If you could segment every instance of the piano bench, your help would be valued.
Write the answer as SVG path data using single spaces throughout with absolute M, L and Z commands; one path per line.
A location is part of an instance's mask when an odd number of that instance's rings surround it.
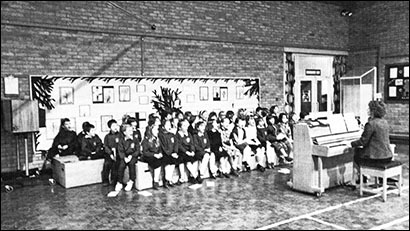
M 402 186 L 402 163 L 398 161 L 392 161 L 388 163 L 360 163 L 360 170 L 359 174 L 360 178 L 360 196 L 362 196 L 364 191 L 374 193 L 374 190 L 365 189 L 365 185 L 363 181 L 363 175 L 367 175 L 371 177 L 375 177 L 376 179 L 379 177 L 383 178 L 383 193 L 382 193 L 384 203 L 387 199 L 387 179 L 393 177 L 398 176 L 398 195 L 401 196 Z M 377 186 L 377 179 L 375 183 Z

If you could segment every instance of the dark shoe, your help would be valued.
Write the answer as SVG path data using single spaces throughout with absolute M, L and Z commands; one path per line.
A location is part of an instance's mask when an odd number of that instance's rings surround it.
M 111 185 L 108 181 L 105 181 L 102 183 L 103 187 L 107 187 Z
M 174 184 L 169 181 L 166 181 L 167 186 L 170 187 L 174 187 Z
M 166 181 L 163 181 L 163 187 L 167 189 L 169 188 L 169 187 Z
M 224 176 L 224 174 L 222 173 L 220 173 L 216 176 L 219 178 L 223 178 Z
M 153 184 L 153 188 L 154 190 L 158 190 L 159 188 L 159 183 L 155 182 Z
M 293 158 L 289 157 L 285 157 L 285 160 L 289 162 L 292 162 L 293 160 Z
M 271 169 L 271 165 L 269 164 L 267 164 L 266 168 L 269 169 Z
M 211 174 L 210 178 L 215 179 L 216 179 L 216 174 Z
M 265 168 L 263 166 L 259 165 L 258 164 L 258 169 L 260 172 L 264 172 L 265 170 Z
M 181 185 L 184 184 L 180 181 L 178 181 L 174 184 L 177 185 Z
M 196 180 L 198 184 L 202 184 L 203 180 L 199 175 L 196 179 Z
M 195 178 L 193 177 L 189 177 L 188 182 L 194 184 L 198 183 L 197 182 Z
M 231 175 L 236 176 L 234 177 L 239 177 L 239 175 L 237 171 L 236 170 L 232 170 Z
M 223 176 L 226 178 L 230 178 L 229 174 L 224 173 Z
M 275 167 L 274 163 L 272 163 L 270 164 L 271 168 L 272 169 L 276 168 Z

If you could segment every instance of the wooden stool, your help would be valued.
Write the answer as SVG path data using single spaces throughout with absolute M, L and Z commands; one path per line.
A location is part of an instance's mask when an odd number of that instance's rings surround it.
M 374 193 L 374 190 L 368 190 L 364 189 L 363 175 L 369 175 L 370 177 L 374 177 L 378 178 L 379 177 L 383 178 L 383 197 L 384 203 L 387 199 L 387 179 L 398 175 L 398 195 L 401 196 L 402 184 L 402 163 L 398 161 L 392 161 L 388 163 L 360 163 L 360 174 L 359 172 L 360 180 L 360 196 L 362 196 L 364 191 Z M 376 179 L 376 185 L 378 183 Z

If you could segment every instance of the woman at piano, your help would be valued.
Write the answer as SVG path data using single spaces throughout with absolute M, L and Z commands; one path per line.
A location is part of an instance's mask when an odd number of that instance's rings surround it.
M 351 142 L 344 142 L 347 146 L 356 148 L 355 150 L 354 161 L 357 166 L 364 162 L 367 163 L 371 162 L 374 163 L 387 163 L 391 161 L 393 156 L 392 152 L 390 148 L 389 133 L 389 123 L 383 118 L 386 114 L 386 108 L 385 104 L 381 101 L 377 101 L 371 100 L 368 105 L 368 110 L 369 120 L 365 125 L 364 130 L 361 136 L 358 140 Z

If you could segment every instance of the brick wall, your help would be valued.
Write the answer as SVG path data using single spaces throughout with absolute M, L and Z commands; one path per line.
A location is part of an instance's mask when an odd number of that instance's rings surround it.
M 409 1 L 382 1 L 360 9 L 356 9 L 349 23 L 349 51 L 348 68 L 351 74 L 360 74 L 374 66 L 378 66 L 378 91 L 384 95 L 385 65 L 389 64 L 409 62 Z M 387 103 L 388 109 L 386 118 L 389 122 L 391 131 L 393 133 L 409 133 L 409 122 L 408 118 L 409 112 L 409 102 L 403 103 Z
M 142 22 L 103 2 L 81 2 L 73 1 L 67 2 L 39 1 L 16 2 L 2 1 L 1 6 L 1 77 L 13 74 L 110 75 L 139 75 L 143 72 L 145 76 L 154 75 L 158 76 L 173 75 L 195 75 L 261 77 L 261 105 L 268 107 L 273 104 L 283 105 L 283 46 L 326 49 L 346 49 L 348 45 L 348 19 L 339 16 L 341 7 L 335 5 L 316 2 L 244 2 L 240 1 L 220 2 L 159 2 L 153 1 L 115 2 L 149 23 Z M 14 139 L 2 130 L 2 143 L 1 152 L 2 160 L 1 171 L 11 171 L 16 169 Z M 28 96 L 28 89 L 22 89 L 20 97 Z M 152 23 L 158 28 L 154 31 L 150 29 Z M 143 54 L 141 51 L 141 35 L 143 39 Z M 1 97 L 4 98 L 4 88 L 3 83 Z M 19 82 L 28 83 L 27 77 Z

